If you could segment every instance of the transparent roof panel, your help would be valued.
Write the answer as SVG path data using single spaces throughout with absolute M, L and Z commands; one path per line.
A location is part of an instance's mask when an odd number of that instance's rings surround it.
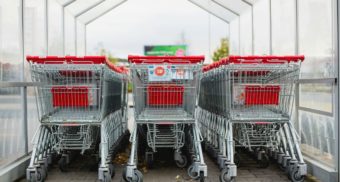
M 79 20 L 86 24 L 90 23 L 96 19 L 107 13 L 117 7 L 123 3 L 127 1 L 128 0 L 106 0 L 98 4 L 94 7 L 90 9 L 85 13 L 80 16 L 79 15 Z
M 234 13 L 240 14 L 245 11 L 249 9 L 250 9 L 249 3 L 248 5 L 247 2 L 245 2 L 241 0 L 211 0 L 214 2 L 231 11 L 236 12 Z
M 88 10 L 93 7 L 106 0 L 78 0 L 68 5 L 66 9 L 74 15 L 79 15 L 79 14 Z
M 230 11 L 215 3 L 209 0 L 189 0 L 189 1 L 203 9 L 213 15 L 227 22 L 230 22 L 236 18 L 238 18 L 238 15 Z
M 260 0 L 241 0 L 239 1 L 243 1 L 243 2 L 251 4 L 251 5 L 257 2 L 258 1 Z
M 67 6 L 77 1 L 75 0 L 57 0 L 58 3 L 62 6 Z

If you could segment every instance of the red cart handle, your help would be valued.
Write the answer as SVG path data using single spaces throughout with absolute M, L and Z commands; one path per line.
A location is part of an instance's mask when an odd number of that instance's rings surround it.
M 128 60 L 130 63 L 143 64 L 141 63 L 148 64 L 164 63 L 183 64 L 190 64 L 201 63 L 204 61 L 205 57 L 203 56 L 138 56 L 130 55 L 128 56 Z
M 124 71 L 120 68 L 116 66 L 112 63 L 104 56 L 83 56 L 85 57 L 69 56 L 62 57 L 54 56 L 48 56 L 44 57 L 34 56 L 27 56 L 26 59 L 29 62 L 40 64 L 63 64 L 67 63 L 78 64 L 105 64 L 112 70 L 118 73 L 126 73 L 128 72 L 124 69 L 126 71 Z
M 44 57 L 34 56 L 27 56 L 26 59 L 29 62 L 31 62 L 39 64 L 63 64 L 67 63 L 78 64 L 104 64 L 106 59 L 106 57 L 104 56 L 86 56 L 82 57 L 70 56 L 61 57 L 55 56 L 48 56 Z
M 302 55 L 300 55 L 296 56 L 230 56 L 221 60 L 225 64 L 231 63 L 242 64 L 252 64 L 256 63 L 269 64 L 281 64 L 295 62 L 304 61 L 305 57 Z
M 127 68 L 126 68 L 123 66 L 117 66 L 111 62 L 110 63 L 109 59 L 106 59 L 106 65 L 112 70 L 118 73 L 125 74 L 129 73 L 128 72 Z

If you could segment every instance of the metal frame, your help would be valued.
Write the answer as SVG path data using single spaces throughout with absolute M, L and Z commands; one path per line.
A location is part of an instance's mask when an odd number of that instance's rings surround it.
M 239 55 L 241 52 L 241 27 L 240 12 L 237 12 L 231 9 L 220 2 L 215 0 L 212 0 L 212 2 L 218 5 L 228 11 L 237 16 L 237 19 L 239 23 L 238 29 L 239 31 L 238 37 L 239 41 Z
M 251 7 L 251 19 L 252 35 L 252 53 L 253 55 L 255 51 L 254 36 L 254 9 L 253 4 L 252 4 L 249 2 L 245 0 L 240 0 L 249 6 Z
M 334 45 L 336 50 L 334 59 L 336 60 L 335 63 L 336 78 L 322 79 L 317 79 L 301 80 L 299 84 L 314 83 L 329 83 L 331 82 L 335 84 L 335 90 L 334 107 L 335 129 L 337 148 L 335 156 L 335 164 L 337 171 L 339 168 L 339 151 L 340 147 L 338 143 L 339 143 L 339 115 L 338 111 L 339 107 L 339 90 L 340 90 L 337 78 L 339 78 L 339 66 L 340 38 L 340 4 L 337 0 L 333 0 L 334 6 L 334 11 L 333 13 L 335 18 L 334 35 L 335 39 Z M 14 87 L 21 87 L 21 95 L 23 108 L 23 125 L 26 131 L 25 130 L 24 136 L 27 135 L 27 108 L 25 107 L 27 103 L 26 96 L 27 92 L 26 87 L 35 86 L 35 83 L 24 83 L 24 73 L 21 76 L 21 82 L 17 82 L 7 83 L 1 82 L 0 85 L 1 88 Z M 19 29 L 20 57 L 23 64 L 24 60 L 24 49 L 25 51 L 24 42 L 24 24 L 23 20 L 24 14 L 24 0 L 19 0 L 20 4 Z M 295 48 L 297 55 L 299 52 L 299 4 L 298 0 L 295 0 L 296 4 L 295 9 L 296 16 L 295 18 L 296 22 L 295 37 Z M 45 33 L 46 55 L 48 55 L 49 51 L 48 43 L 49 45 L 48 33 L 49 25 L 48 27 L 49 20 L 48 9 L 49 0 L 45 0 L 45 14 L 46 18 L 45 23 Z M 254 53 L 254 20 L 253 3 L 246 0 L 240 0 L 251 7 L 252 27 L 252 53 Z M 229 24 L 231 21 L 221 17 L 217 13 L 206 7 L 203 7 L 194 2 L 194 0 L 188 0 L 191 2 L 216 17 Z M 85 26 L 85 37 L 86 35 L 86 26 L 96 19 L 115 8 L 113 7 L 112 9 L 108 10 L 99 16 L 94 18 L 89 22 Z M 65 34 L 63 33 L 63 53 L 65 53 Z M 28 144 L 26 136 L 25 152 L 27 155 L 28 149 Z M 63 19 L 64 15 L 64 9 L 68 3 L 63 6 Z M 88 10 L 84 10 L 84 14 L 88 11 L 93 8 L 89 8 Z M 297 113 L 299 109 L 305 109 L 300 107 L 296 109 Z M 316 110 L 309 111 L 307 112 L 312 112 L 317 113 Z M 339 173 L 338 173 L 337 177 L 340 178 Z M 22 68 L 24 71 L 24 63 Z M 218 0 L 213 0 L 214 3 Z M 73 2 L 77 0 L 71 0 Z M 63 26 L 63 32 L 65 31 Z M 74 35 L 77 36 L 77 33 Z M 86 40 L 86 37 L 83 39 Z
M 61 4 L 62 10 L 62 18 L 61 16 L 62 22 L 62 38 L 63 36 L 62 41 L 62 50 L 64 56 L 66 52 L 65 51 L 65 41 L 66 43 L 65 38 L 65 8 L 77 0 L 70 0 L 70 1 L 64 4 Z

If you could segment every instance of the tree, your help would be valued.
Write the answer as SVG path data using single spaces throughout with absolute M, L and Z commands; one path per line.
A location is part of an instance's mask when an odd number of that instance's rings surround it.
M 223 58 L 228 56 L 229 54 L 229 40 L 226 38 L 222 38 L 221 41 L 220 47 L 219 47 L 214 51 L 213 56 L 212 58 L 214 62 L 218 61 Z
M 102 56 L 106 56 L 110 62 L 114 63 L 114 64 L 118 62 L 118 59 L 112 55 L 110 51 L 105 51 L 107 50 L 103 48 L 101 49 L 99 54 Z
M 118 58 L 114 57 L 111 52 L 106 50 L 103 43 L 101 42 L 99 42 L 94 50 L 96 51 L 96 54 L 98 54 L 102 56 L 106 56 L 109 60 L 111 62 L 115 64 L 116 63 L 119 61 Z

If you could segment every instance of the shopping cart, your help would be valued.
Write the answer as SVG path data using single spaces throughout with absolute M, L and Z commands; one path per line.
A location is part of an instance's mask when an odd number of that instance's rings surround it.
M 70 160 L 71 151 L 80 151 L 81 155 L 87 152 L 99 155 L 100 161 L 98 176 L 101 181 L 109 181 L 114 174 L 114 168 L 111 158 L 119 147 L 122 139 L 127 133 L 126 123 L 127 81 L 126 70 L 118 67 L 107 61 L 105 57 L 101 56 L 95 56 L 75 57 L 71 56 L 61 57 L 47 56 L 49 57 L 36 57 L 26 56 L 30 66 L 32 81 L 41 83 L 41 86 L 36 87 L 36 100 L 39 120 L 41 123 L 40 127 L 33 138 L 33 147 L 32 156 L 27 171 L 27 179 L 31 181 L 42 181 L 46 178 L 48 165 L 52 162 L 52 157 L 56 154 L 60 154 L 59 167 L 61 171 L 66 171 Z
M 174 149 L 174 159 L 178 167 L 182 168 L 187 166 L 188 160 L 182 151 L 183 146 L 187 148 L 192 156 L 193 163 L 188 169 L 188 174 L 193 178 L 203 180 L 207 173 L 207 168 L 204 162 L 200 143 L 202 140 L 195 118 L 196 99 L 198 94 L 202 63 L 205 57 L 201 56 L 185 56 L 181 57 L 169 56 L 129 56 L 130 68 L 133 85 L 135 121 L 134 129 L 132 133 L 130 141 L 132 142 L 131 153 L 127 167 L 123 175 L 126 181 L 140 181 L 143 177 L 136 167 L 137 163 L 137 147 L 142 144 L 141 136 L 146 135 L 147 147 L 145 154 L 145 158 L 148 165 L 152 165 L 153 161 L 153 154 L 160 148 L 170 148 Z
M 261 168 L 269 166 L 269 156 L 276 158 L 281 167 L 287 170 L 292 181 L 303 181 L 307 171 L 307 167 L 303 159 L 299 146 L 298 136 L 292 124 L 291 120 L 295 89 L 295 84 L 299 77 L 300 66 L 305 57 L 301 56 L 231 56 L 203 68 L 204 72 L 201 82 L 201 87 L 199 99 L 199 108 L 197 113 L 202 132 L 205 139 L 205 150 L 218 161 L 219 166 L 222 170 L 220 178 L 221 181 L 231 181 L 237 176 L 235 163 L 239 164 L 239 157 L 235 154 L 234 147 L 243 147 L 248 149 L 254 153 Z

